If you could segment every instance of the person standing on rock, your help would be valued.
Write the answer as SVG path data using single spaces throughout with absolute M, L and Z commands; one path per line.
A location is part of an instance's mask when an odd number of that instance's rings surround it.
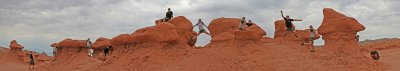
M 34 65 L 35 65 L 33 53 L 31 50 L 29 56 L 30 57 L 29 66 L 29 71 L 31 68 L 32 65 L 32 69 L 35 69 Z
M 316 32 L 312 25 L 309 26 L 310 30 L 310 43 L 309 41 L 310 45 L 311 52 L 315 52 L 315 50 L 314 45 L 313 47 L 314 41 L 312 41 L 316 38 L 314 37 Z
M 289 31 L 294 32 L 295 29 L 294 28 L 292 25 L 293 24 L 292 21 L 303 21 L 300 19 L 292 19 L 288 16 L 290 15 L 288 15 L 285 17 L 284 18 L 283 11 L 280 11 L 281 13 L 282 18 L 285 20 L 286 29 Z
M 359 37 L 361 36 L 357 35 L 356 34 L 356 38 L 355 36 L 357 42 L 359 42 Z
M 91 57 L 92 57 L 94 53 L 93 54 L 94 50 L 92 48 L 92 41 L 91 43 L 90 38 L 88 38 L 86 44 L 88 51 L 88 56 Z
M 198 26 L 199 30 L 198 35 L 197 33 L 196 37 L 202 33 L 204 33 L 210 36 L 211 36 L 210 33 L 209 33 L 203 28 L 205 27 L 208 28 L 206 25 L 205 26 L 201 19 L 199 19 L 197 24 L 192 27 Z M 203 26 L 204 26 L 204 27 L 203 27 Z
M 166 11 L 166 16 L 164 20 L 164 21 L 161 22 L 166 22 L 173 18 L 173 13 L 169 7 L 167 13 Z
M 110 49 L 112 46 L 107 46 L 104 50 L 104 56 L 106 57 L 109 53 Z
M 243 31 L 243 27 L 246 23 L 245 17 L 242 17 L 239 27 L 240 28 L 238 29 Z

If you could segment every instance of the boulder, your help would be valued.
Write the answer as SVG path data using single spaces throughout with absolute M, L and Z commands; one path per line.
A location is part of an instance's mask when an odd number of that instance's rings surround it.
M 324 18 L 323 19 L 321 26 L 317 29 L 318 33 L 322 35 L 323 36 L 322 38 L 325 42 L 324 47 L 329 48 L 336 48 L 339 50 L 354 49 L 359 47 L 357 42 L 355 38 L 357 32 L 361 31 L 365 29 L 366 28 L 362 25 L 355 19 L 351 17 L 348 17 L 332 9 L 328 8 L 324 8 L 323 11 Z
M 150 43 L 158 43 L 156 42 L 166 43 L 175 44 L 179 42 L 179 36 L 176 30 L 176 27 L 172 24 L 167 22 L 163 22 L 159 24 L 158 24 L 155 26 L 147 27 L 140 29 L 132 34 L 128 39 L 128 44 L 133 44 Z

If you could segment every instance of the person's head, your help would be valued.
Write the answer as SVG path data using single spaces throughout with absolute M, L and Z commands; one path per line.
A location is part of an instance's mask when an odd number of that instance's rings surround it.
M 87 42 L 90 41 L 90 37 L 89 39 L 88 37 Z
M 200 21 L 201 21 L 201 19 L 197 20 Z
M 287 16 L 285 17 L 289 19 L 290 18 L 288 14 Z
M 31 55 L 33 52 L 34 51 L 30 51 Z
M 252 23 L 252 21 L 250 20 L 247 22 Z
M 311 25 L 308 27 L 311 29 L 313 29 L 313 26 Z
M 168 7 L 168 11 L 171 11 L 170 7 L 169 9 Z
M 245 17 L 242 17 L 242 19 L 245 19 Z

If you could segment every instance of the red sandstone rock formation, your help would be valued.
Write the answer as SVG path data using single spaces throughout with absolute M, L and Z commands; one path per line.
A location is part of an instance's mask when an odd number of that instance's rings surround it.
M 107 46 L 111 46 L 110 41 L 111 39 L 106 38 L 102 37 L 98 38 L 97 38 L 95 42 L 93 44 L 93 49 L 103 49 L 107 47 Z
M 22 49 L 25 47 L 20 44 L 18 44 L 16 40 L 12 40 L 10 43 L 9 48 L 10 46 L 10 51 L 9 51 L 11 55 L 16 55 L 14 56 L 22 57 L 23 55 Z
M 339 50 L 343 50 L 354 49 L 359 47 L 356 40 L 355 39 L 356 33 L 365 29 L 366 28 L 362 25 L 355 19 L 351 17 L 348 17 L 340 13 L 339 13 L 332 9 L 328 8 L 324 8 L 323 10 L 323 14 L 324 16 L 323 21 L 320 27 L 317 29 L 318 33 L 322 35 L 323 37 L 321 38 L 325 41 L 324 48 L 334 48 Z
M 292 43 L 299 44 L 310 41 L 310 37 L 311 31 L 310 33 L 309 29 L 301 30 L 295 30 L 295 32 L 287 31 L 286 28 L 284 20 L 277 20 L 279 21 L 275 21 L 275 29 L 274 40 L 279 43 Z M 313 33 L 315 34 L 314 37 L 315 39 L 313 40 L 316 40 L 320 38 L 320 35 L 317 33 Z M 292 26 L 294 26 L 293 23 Z
M 240 31 L 239 29 L 240 19 L 236 18 L 218 18 L 213 20 L 212 20 L 208 27 L 212 36 L 212 38 L 211 42 L 227 41 L 231 41 L 235 40 L 239 41 L 248 40 L 253 40 L 257 41 L 261 40 L 262 37 L 266 35 L 266 32 L 257 25 L 255 24 L 249 27 L 245 26 L 244 27 L 244 31 Z

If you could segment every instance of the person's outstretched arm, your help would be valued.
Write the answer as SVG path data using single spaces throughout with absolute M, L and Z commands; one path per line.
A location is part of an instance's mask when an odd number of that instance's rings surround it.
M 193 26 L 194 27 L 198 25 L 198 24 L 198 23 Z
M 286 19 L 285 18 L 283 14 L 283 11 L 282 10 L 280 11 L 281 13 L 282 18 Z
M 302 21 L 302 19 L 295 19 L 292 21 Z

